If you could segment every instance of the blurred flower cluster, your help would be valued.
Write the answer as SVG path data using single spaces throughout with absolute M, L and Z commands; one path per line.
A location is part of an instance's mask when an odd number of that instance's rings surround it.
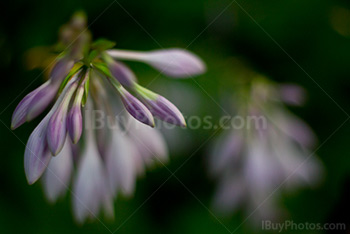
M 224 130 L 214 142 L 209 160 L 209 171 L 211 176 L 218 184 L 213 203 L 215 209 L 222 214 L 230 214 L 244 208 L 249 218 L 251 214 L 260 225 L 261 219 L 277 220 L 282 217 L 285 213 L 279 201 L 283 192 L 305 185 L 311 186 L 318 182 L 322 173 L 322 167 L 319 161 L 311 152 L 317 140 L 310 128 L 300 119 L 294 115 L 287 109 L 286 105 L 301 106 L 305 98 L 305 90 L 299 86 L 292 84 L 276 84 L 261 75 L 244 68 L 236 74 L 235 81 L 240 84 L 234 87 L 234 91 L 231 90 L 231 100 L 227 102 L 232 106 L 232 114 L 254 117 L 259 121 L 239 129 Z M 239 67 L 245 67 L 240 62 Z
M 181 113 L 170 101 L 138 84 L 135 74 L 119 60 L 128 60 L 144 62 L 170 77 L 181 78 L 197 75 L 205 72 L 205 65 L 196 55 L 181 49 L 172 49 L 147 52 L 137 52 L 113 49 L 115 43 L 104 39 L 92 41 L 91 33 L 86 29 L 86 16 L 82 13 L 76 13 L 68 24 L 61 27 L 59 43 L 53 47 L 53 52 L 59 52 L 49 73 L 49 79 L 42 85 L 24 97 L 15 110 L 12 119 L 12 128 L 14 129 L 40 115 L 53 101 L 54 103 L 50 110 L 31 134 L 26 147 L 24 159 L 25 172 L 29 185 L 34 183 L 41 177 L 48 200 L 54 202 L 67 191 L 72 180 L 73 211 L 77 221 L 82 222 L 89 218 L 96 218 L 102 209 L 107 216 L 114 217 L 113 200 L 118 194 L 131 195 L 134 190 L 136 177 L 155 161 L 165 162 L 167 158 L 167 148 L 161 135 L 154 128 L 154 117 L 174 125 L 185 126 L 185 121 Z M 125 124 L 113 119 L 113 128 L 109 125 L 96 129 L 93 113 L 96 109 L 113 116 L 124 115 L 128 126 L 126 129 Z M 48 59 L 34 58 L 28 61 L 31 67 L 36 67 Z M 45 54 L 45 49 L 30 51 L 35 55 Z M 121 102 L 114 96 L 119 95 Z

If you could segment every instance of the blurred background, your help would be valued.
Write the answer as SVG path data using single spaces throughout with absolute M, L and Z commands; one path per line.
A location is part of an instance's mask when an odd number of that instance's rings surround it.
M 227 216 L 213 215 L 210 210 L 216 183 L 208 176 L 206 163 L 211 141 L 205 141 L 215 133 L 214 129 L 174 130 L 183 137 L 175 139 L 176 144 L 168 137 L 171 159 L 167 167 L 173 172 L 190 158 L 175 174 L 182 184 L 164 168 L 156 168 L 138 180 L 136 191 L 132 199 L 118 198 L 115 207 L 115 221 L 102 220 L 104 224 L 97 221 L 80 226 L 75 223 L 71 213 L 71 195 L 54 205 L 49 204 L 44 197 L 40 182 L 32 186 L 27 185 L 23 167 L 24 145 L 39 120 L 26 124 L 13 132 L 9 130 L 12 113 L 18 103 L 27 93 L 40 85 L 44 78 L 35 79 L 41 74 L 40 70 L 27 71 L 24 56 L 26 51 L 34 46 L 50 45 L 56 42 L 59 27 L 68 21 L 75 10 L 83 10 L 87 13 L 94 38 L 104 37 L 117 42 L 117 48 L 136 50 L 148 50 L 172 47 L 183 47 L 198 54 L 207 64 L 208 72 L 194 80 L 172 80 L 163 76 L 153 80 L 159 74 L 144 64 L 128 63 L 138 76 L 140 83 L 151 87 L 174 102 L 185 115 L 212 115 L 216 121 L 223 113 L 219 104 L 224 100 L 223 92 L 227 92 L 234 85 L 235 73 L 231 66 L 233 60 L 238 58 L 249 63 L 251 68 L 277 82 L 297 83 L 308 91 L 308 101 L 304 107 L 290 109 L 310 125 L 318 137 L 320 148 L 316 151 L 325 168 L 325 174 L 322 182 L 318 187 L 301 189 L 291 193 L 283 193 L 279 205 L 284 207 L 289 213 L 288 219 L 298 222 L 312 222 L 317 223 L 338 222 L 350 224 L 350 157 L 349 153 L 350 125 L 346 112 L 350 113 L 350 2 L 345 0 L 306 1 L 302 0 L 238 0 L 239 5 L 232 0 L 179 0 L 175 1 L 153 0 L 144 1 L 106 0 L 93 1 L 89 0 L 33 1 L 17 0 L 2 2 L 0 12 L 0 69 L 2 78 L 0 116 L 1 158 L 0 233 L 109 233 L 108 229 L 122 233 L 227 233 L 228 229 L 237 233 L 247 233 L 262 232 L 254 229 L 246 213 L 239 211 Z

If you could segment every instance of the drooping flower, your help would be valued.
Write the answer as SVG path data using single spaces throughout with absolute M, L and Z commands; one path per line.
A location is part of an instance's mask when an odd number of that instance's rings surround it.
M 304 91 L 301 87 L 294 85 L 277 85 L 260 76 L 252 78 L 242 90 L 236 92 L 234 106 L 236 113 L 246 121 L 244 126 L 231 125 L 232 128 L 225 130 L 215 142 L 210 156 L 209 169 L 211 176 L 218 181 L 218 187 L 214 199 L 214 207 L 219 211 L 225 214 L 229 214 L 242 208 L 260 224 L 261 219 L 279 219 L 284 211 L 278 203 L 279 194 L 287 189 L 294 189 L 304 185 L 312 186 L 319 180 L 322 172 L 322 166 L 318 159 L 311 154 L 315 141 L 315 136 L 306 124 L 286 109 L 285 104 L 302 104 Z
M 205 71 L 204 63 L 196 56 L 184 50 L 163 50 L 147 53 L 141 53 L 141 57 L 132 57 L 138 52 L 129 52 L 123 51 L 124 57 L 115 54 L 117 50 L 110 50 L 115 43 L 105 40 L 91 41 L 91 34 L 86 28 L 86 20 L 84 14 L 76 13 L 68 24 L 64 25 L 60 32 L 60 41 L 56 48 L 62 48 L 62 52 L 55 61 L 47 81 L 42 85 L 24 97 L 15 110 L 12 119 L 12 128 L 14 129 L 38 116 L 54 101 L 53 105 L 46 115 L 30 136 L 25 151 L 25 172 L 29 184 L 33 184 L 42 177 L 45 194 L 50 202 L 54 202 L 65 194 L 72 180 L 73 211 L 77 221 L 82 222 L 90 218 L 96 218 L 102 210 L 109 217 L 114 217 L 113 198 L 121 194 L 129 197 L 134 192 L 136 178 L 156 162 L 167 162 L 167 148 L 164 140 L 157 130 L 152 128 L 154 124 L 154 117 L 176 125 L 185 126 L 185 121 L 180 111 L 167 99 L 139 85 L 135 74 L 119 60 L 126 59 L 128 54 L 137 61 L 145 62 L 169 75 L 179 77 L 188 77 L 200 74 Z M 106 118 L 102 121 L 95 116 L 100 110 L 105 116 L 113 116 L 113 126 L 109 126 Z M 123 115 L 127 120 L 124 124 L 117 121 L 114 116 Z M 113 95 L 111 91 L 120 95 Z

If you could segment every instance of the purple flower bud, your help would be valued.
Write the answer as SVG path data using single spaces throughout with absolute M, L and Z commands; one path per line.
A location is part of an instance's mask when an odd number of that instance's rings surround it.
M 128 51 L 118 50 L 109 50 L 108 53 L 111 56 L 118 59 L 133 60 L 139 61 L 147 63 L 152 66 L 156 69 L 171 77 L 183 78 L 201 74 L 205 72 L 206 68 L 204 63 L 199 57 L 192 53 L 188 51 L 181 49 L 168 49 L 164 50 L 158 50 L 150 52 L 144 52 L 144 53 Z
M 51 85 L 49 80 L 42 85 L 33 91 L 23 98 L 16 108 L 13 114 L 12 119 L 12 130 L 20 126 L 26 121 L 30 121 L 36 117 L 44 111 L 51 102 L 55 96 L 57 92 L 58 87 Z
M 57 93 L 59 87 L 51 84 L 52 83 L 46 82 L 47 85 L 40 90 L 33 98 L 30 103 L 28 109 L 27 118 L 26 116 L 27 121 L 31 121 L 32 120 L 42 113 L 52 101 Z
M 53 155 L 57 155 L 61 150 L 64 144 L 66 136 L 67 131 L 66 128 L 66 123 L 68 106 L 71 98 L 77 86 L 77 81 L 69 86 L 66 94 L 61 102 L 54 111 L 50 119 L 48 124 L 47 135 L 47 139 L 48 145 L 50 150 Z
M 136 82 L 137 82 L 136 76 L 134 74 L 129 68 L 122 63 L 118 62 L 112 60 L 108 62 L 108 67 L 113 77 L 117 79 L 119 83 L 126 87 L 133 87 L 135 83 Z
M 182 114 L 177 108 L 177 107 L 168 100 L 162 96 L 158 95 L 158 96 L 155 100 L 147 99 L 142 99 L 149 108 L 152 114 L 163 121 L 176 125 L 184 127 L 186 126 L 186 123 L 184 118 Z
M 75 145 L 79 140 L 81 136 L 82 132 L 83 125 L 82 120 L 81 105 L 82 99 L 84 92 L 84 87 L 80 86 L 77 91 L 73 105 L 69 112 L 67 119 L 67 127 L 70 137 L 72 140 Z
M 51 72 L 50 77 L 52 84 L 57 85 L 57 84 L 59 85 L 62 81 L 69 73 L 71 69 L 72 69 L 74 65 L 74 61 L 68 58 L 62 58 L 56 63 Z
M 151 113 L 147 108 L 147 107 L 142 104 L 139 100 L 122 87 L 121 86 L 118 90 L 121 96 L 122 101 L 126 109 L 134 118 L 143 123 L 152 127 L 154 127 L 154 121 L 153 117 Z
M 24 160 L 24 164 L 25 172 L 27 179 L 28 183 L 31 184 L 35 183 L 41 176 L 47 167 L 51 159 L 51 155 L 48 149 L 45 134 L 49 117 L 47 115 L 35 129 L 30 136 L 26 146 Z
M 12 120 L 11 127 L 13 129 L 15 129 L 21 125 L 26 121 L 26 117 L 28 112 L 29 105 L 35 96 L 46 84 L 46 83 L 41 86 L 25 96 L 18 105 L 15 110 L 12 116 Z

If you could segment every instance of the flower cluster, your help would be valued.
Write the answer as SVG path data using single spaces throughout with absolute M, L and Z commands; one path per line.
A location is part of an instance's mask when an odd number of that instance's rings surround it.
M 284 104 L 293 105 L 299 105 L 303 103 L 305 91 L 299 86 L 290 84 L 282 85 L 275 84 L 261 76 L 254 76 L 241 91 L 236 92 L 234 108 L 239 115 L 255 116 L 266 120 L 265 124 L 238 129 L 224 131 L 215 143 L 210 156 L 209 167 L 212 177 L 219 181 L 218 187 L 214 201 L 214 207 L 219 211 L 225 214 L 233 212 L 240 208 L 245 208 L 250 217 L 252 213 L 256 219 L 277 219 L 283 213 L 277 204 L 277 198 L 286 187 L 292 189 L 304 184 L 312 185 L 318 180 L 322 170 L 320 163 L 310 152 L 315 142 L 315 136 L 307 125 L 287 110 Z
M 168 76 L 182 78 L 202 74 L 205 70 L 205 65 L 196 55 L 181 49 L 158 50 L 149 52 L 136 52 L 113 49 L 114 43 L 103 39 L 92 42 L 90 33 L 86 28 L 86 20 L 84 14 L 76 13 L 68 24 L 62 27 L 60 33 L 60 43 L 54 48 L 61 52 L 55 61 L 47 81 L 42 85 L 24 97 L 15 110 L 12 119 L 12 128 L 14 129 L 38 116 L 55 100 L 53 106 L 30 136 L 25 150 L 24 163 L 26 176 L 29 184 L 35 183 L 39 178 L 43 177 L 44 190 L 49 200 L 54 202 L 65 193 L 73 176 L 73 208 L 76 219 L 81 222 L 88 218 L 95 218 L 103 208 L 108 216 L 113 216 L 113 199 L 119 192 L 128 195 L 132 194 L 136 176 L 154 161 L 154 157 L 160 160 L 167 160 L 167 148 L 161 135 L 154 129 L 154 117 L 178 126 L 186 126 L 185 121 L 181 113 L 170 101 L 138 84 L 135 74 L 119 60 L 132 60 L 146 63 Z M 130 123 L 127 129 L 123 128 L 123 124 L 119 123 L 113 128 L 94 129 L 92 110 L 100 110 L 113 115 L 124 114 Z M 119 94 L 121 102 L 127 112 L 126 113 L 116 98 L 110 100 L 115 93 Z

